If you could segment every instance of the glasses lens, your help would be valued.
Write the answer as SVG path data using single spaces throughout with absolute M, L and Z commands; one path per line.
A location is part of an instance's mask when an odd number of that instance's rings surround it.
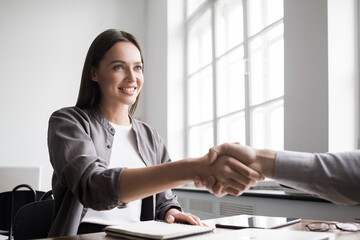
M 320 222 L 317 222 L 313 223 L 306 225 L 311 231 L 328 231 L 330 228 L 329 224 Z
M 345 231 L 355 232 L 359 230 L 357 225 L 352 223 L 337 223 L 336 225 L 338 229 Z

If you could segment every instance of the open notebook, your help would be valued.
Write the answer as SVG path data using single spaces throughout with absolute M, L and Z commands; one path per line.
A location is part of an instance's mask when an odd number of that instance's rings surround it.
M 124 223 L 119 225 L 113 226 L 109 226 L 105 228 L 105 232 L 109 235 L 114 236 L 130 239 L 165 239 L 163 240 L 172 239 L 201 234 L 208 233 L 212 232 L 212 228 L 205 226 L 197 226 L 193 225 L 181 224 L 177 223 L 169 224 L 165 222 L 157 221 L 146 221 L 135 223 Z

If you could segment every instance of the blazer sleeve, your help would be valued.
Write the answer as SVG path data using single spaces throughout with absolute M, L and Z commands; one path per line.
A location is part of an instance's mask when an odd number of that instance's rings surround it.
M 57 176 L 58 184 L 70 190 L 84 206 L 99 210 L 111 209 L 121 204 L 119 198 L 119 181 L 121 173 L 123 169 L 106 169 L 107 163 L 105 159 L 99 156 L 91 137 L 91 131 L 90 120 L 87 114 L 79 109 L 71 108 L 73 109 L 60 110 L 53 113 L 49 120 L 48 139 L 48 146 L 51 163 L 54 169 L 54 174 Z
M 275 173 L 274 171 L 275 180 L 281 184 L 301 190 L 339 204 L 360 204 L 360 151 L 353 151 L 337 153 L 331 153 L 315 154 L 298 152 L 282 151 L 277 153 L 275 164 Z

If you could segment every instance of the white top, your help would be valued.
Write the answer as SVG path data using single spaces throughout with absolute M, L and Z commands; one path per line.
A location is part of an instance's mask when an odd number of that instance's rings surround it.
M 115 133 L 110 160 L 109 168 L 123 167 L 132 168 L 138 168 L 145 167 L 145 165 L 137 151 L 136 144 L 135 134 L 132 130 L 132 125 L 126 126 L 121 126 L 111 123 L 110 123 L 113 127 L 115 129 Z M 115 225 L 122 222 L 139 222 L 141 213 L 141 199 L 128 203 L 126 208 L 115 208 L 110 210 L 96 211 L 92 209 L 88 209 L 88 210 L 82 221 L 83 222 L 93 223 L 105 225 Z

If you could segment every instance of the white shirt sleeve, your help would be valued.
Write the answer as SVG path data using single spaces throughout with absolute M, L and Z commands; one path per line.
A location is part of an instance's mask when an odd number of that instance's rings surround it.
M 350 152 L 315 154 L 298 152 L 282 151 L 278 152 L 276 157 L 274 177 L 277 182 L 281 184 L 301 190 L 339 204 L 360 204 L 360 150 Z

